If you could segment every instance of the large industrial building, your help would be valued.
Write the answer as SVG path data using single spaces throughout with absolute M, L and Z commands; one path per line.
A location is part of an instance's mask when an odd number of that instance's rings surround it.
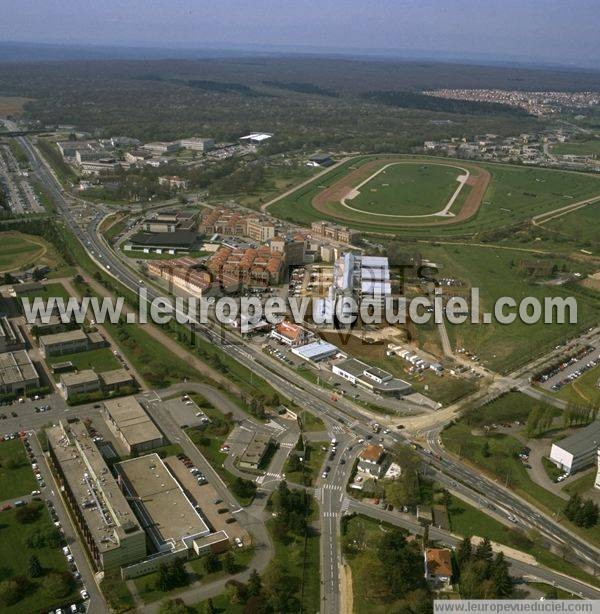
M 597 451 L 600 446 L 600 421 L 594 421 L 590 425 L 578 430 L 573 434 L 551 445 L 550 460 L 567 473 L 573 473 L 590 465 L 596 461 Z
M 158 454 L 155 453 L 117 463 L 115 467 L 124 490 L 127 494 L 136 513 L 151 540 L 156 551 L 161 553 L 193 549 L 193 542 L 209 534 L 210 530 L 202 518 Z
M 143 559 L 146 555 L 146 535 L 96 445 L 91 439 L 83 423 L 66 424 L 61 423 L 46 430 L 51 464 L 63 495 L 68 501 L 82 537 L 85 541 L 94 565 L 98 569 L 114 569 Z
M 0 354 L 0 394 L 20 394 L 32 389 L 39 388 L 40 384 L 40 380 L 39 375 L 26 350 L 19 350 L 14 352 L 5 352 Z
M 126 449 L 129 454 L 147 451 L 159 447 L 165 443 L 163 435 L 134 396 L 128 396 L 104 401 L 102 415 L 111 431 L 116 436 Z

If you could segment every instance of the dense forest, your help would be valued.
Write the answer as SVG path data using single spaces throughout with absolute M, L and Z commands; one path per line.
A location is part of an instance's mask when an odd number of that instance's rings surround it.
M 275 134 L 262 153 L 269 154 L 294 150 L 317 150 L 381 152 L 401 152 L 422 144 L 423 140 L 490 132 L 503 135 L 532 131 L 541 126 L 539 119 L 506 112 L 498 116 L 493 105 L 472 106 L 445 101 L 444 106 L 418 93 L 423 88 L 472 86 L 519 87 L 521 83 L 551 87 L 562 85 L 559 72 L 509 70 L 489 67 L 316 58 L 258 58 L 140 61 L 85 61 L 18 64 L 0 64 L 0 95 L 18 95 L 33 99 L 25 107 L 26 117 L 43 125 L 71 124 L 96 136 L 126 135 L 146 141 L 175 139 L 195 134 L 214 138 L 221 142 L 229 142 L 250 131 L 267 131 Z M 393 92 L 402 94 L 402 107 L 387 99 L 365 98 L 368 92 Z M 573 82 L 592 87 L 592 73 L 574 73 Z

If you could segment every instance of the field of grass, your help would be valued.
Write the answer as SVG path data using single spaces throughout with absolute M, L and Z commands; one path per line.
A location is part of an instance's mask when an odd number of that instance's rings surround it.
M 120 570 L 109 570 L 104 572 L 104 577 L 100 583 L 100 587 L 112 610 L 117 613 L 124 612 L 133 609 L 135 603 L 133 597 L 130 592 L 125 581 L 121 579 Z
M 314 486 L 316 481 L 320 474 L 328 450 L 323 450 L 322 447 L 327 448 L 329 441 L 312 441 L 306 444 L 306 457 L 302 465 L 302 470 L 290 471 L 290 458 L 287 460 L 283 470 L 287 481 L 307 486 Z
M 26 269 L 35 265 L 45 264 L 51 267 L 55 267 L 64 263 L 52 246 L 40 238 L 14 231 L 6 231 L 0 233 L 0 273 L 8 272 Z
M 326 430 L 325 424 L 322 419 L 315 415 L 307 411 L 301 411 L 300 414 L 302 426 L 302 430 L 305 432 L 318 432 Z
M 467 537 L 479 536 L 487 537 L 492 541 L 503 544 L 534 556 L 539 563 L 560 572 L 592 584 L 596 586 L 600 586 L 598 579 L 579 569 L 579 567 L 565 560 L 529 538 L 518 531 L 512 530 L 493 518 L 457 497 L 451 496 L 451 501 L 447 508 L 451 526 L 451 531 L 456 534 Z
M 50 366 L 57 363 L 64 362 L 72 362 L 74 366 L 77 370 L 92 369 L 98 373 L 114 369 L 120 368 L 121 364 L 114 356 L 110 348 L 106 347 L 82 352 L 58 356 L 51 359 Z M 57 374 L 57 380 L 61 376 Z
M 0 579 L 4 580 L 20 576 L 28 577 L 28 559 L 33 553 L 37 556 L 41 564 L 43 571 L 41 578 L 32 579 L 28 578 L 30 585 L 22 598 L 12 606 L 3 606 L 2 612 L 6 614 L 46 611 L 55 607 L 76 602 L 80 600 L 76 586 L 73 582 L 69 593 L 60 598 L 48 593 L 45 583 L 53 572 L 61 573 L 68 571 L 68 564 L 60 548 L 47 547 L 30 549 L 24 545 L 24 539 L 30 534 L 37 530 L 46 531 L 52 529 L 52 523 L 49 515 L 44 505 L 39 503 L 40 509 L 39 516 L 32 522 L 25 524 L 18 523 L 16 509 L 0 513 L 0 556 L 2 560 L 0 567 Z
M 596 476 L 596 470 L 592 470 L 594 471 L 589 471 L 575 480 L 571 481 L 564 487 L 564 491 L 568 492 L 569 494 L 573 494 L 577 493 L 582 495 L 588 491 L 593 490 Z
M 591 155 L 595 157 L 600 156 L 600 140 L 586 140 L 584 141 L 573 141 L 565 143 L 558 143 L 552 147 L 553 153 L 557 155 Z
M 301 603 L 301 612 L 318 612 L 320 608 L 320 583 L 321 577 L 319 572 L 320 566 L 319 544 L 320 540 L 319 535 L 316 531 L 309 531 L 307 538 L 291 535 L 288 541 L 282 542 L 273 535 L 273 525 L 271 521 L 267 521 L 267 527 L 271 533 L 275 550 L 273 561 L 281 564 L 287 574 L 295 578 L 298 587 L 297 596 Z M 313 506 L 317 505 L 313 501 Z
M 289 166 L 280 165 L 276 166 L 269 166 L 265 168 L 265 180 L 259 187 L 251 191 L 247 191 L 236 193 L 224 194 L 220 194 L 210 198 L 211 202 L 221 202 L 232 199 L 244 206 L 257 209 L 265 202 L 288 190 L 317 173 L 319 169 L 312 168 L 302 164 L 301 165 Z
M 492 177 L 478 213 L 470 219 L 458 224 L 435 226 L 438 237 L 469 236 L 482 231 L 491 231 L 526 220 L 537 214 L 552 210 L 600 193 L 600 178 L 582 173 L 476 162 L 469 164 L 491 171 Z M 273 214 L 300 223 L 306 223 L 331 217 L 318 212 L 311 203 L 316 195 L 346 175 L 351 168 L 355 168 L 375 157 L 362 156 L 347 162 L 274 204 L 269 210 Z M 391 225 L 382 223 L 380 219 L 361 218 L 348 223 L 351 227 L 365 232 L 380 233 L 427 238 L 431 238 L 431 227 L 408 227 L 401 222 Z M 429 157 L 398 156 L 398 160 L 414 160 L 429 164 L 437 159 Z
M 178 593 L 187 589 L 191 583 L 199 582 L 201 585 L 218 579 L 226 575 L 224 571 L 220 570 L 210 573 L 206 573 L 204 569 L 204 557 L 199 557 L 188 562 L 189 571 L 188 576 L 189 584 L 184 586 L 179 587 L 167 593 L 161 591 L 156 588 L 156 584 L 159 577 L 158 571 L 133 579 L 137 591 L 144 603 L 150 603 L 169 598 L 175 598 Z M 252 557 L 253 551 L 248 548 L 240 550 L 236 548 L 232 550 L 237 568 L 237 573 L 247 569 L 249 563 Z
M 447 449 L 472 463 L 489 475 L 494 477 L 525 499 L 545 510 L 549 514 L 555 514 L 564 508 L 565 501 L 539 485 L 531 479 L 525 467 L 518 457 L 518 453 L 524 445 L 512 436 L 501 433 L 491 432 L 486 436 L 473 433 L 472 426 L 462 420 L 442 431 L 442 439 Z M 561 520 L 572 530 L 595 543 L 600 543 L 600 526 L 584 529 L 576 527 L 570 523 L 561 514 Z
M 574 241 L 582 247 L 594 250 L 598 250 L 600 243 L 600 201 L 577 210 L 550 220 L 541 226 L 550 233 L 554 233 L 568 238 Z
M 405 215 L 428 215 L 442 210 L 458 186 L 456 178 L 464 172 L 458 168 L 433 163 L 423 164 L 398 163 L 386 168 L 382 167 L 379 173 L 362 186 L 358 195 L 346 203 L 350 206 L 368 213 L 379 213 Z
M 600 366 L 596 366 L 585 373 L 581 376 L 565 386 L 555 394 L 556 396 L 567 401 L 578 403 L 586 402 L 593 405 L 600 403 Z
M 507 372 L 547 351 L 595 323 L 598 318 L 597 301 L 588 295 L 576 294 L 574 288 L 544 285 L 526 277 L 519 267 L 522 261 L 536 260 L 536 256 L 509 249 L 463 245 L 437 245 L 424 247 L 423 254 L 439 266 L 438 277 L 454 277 L 480 290 L 480 313 L 488 312 L 493 313 L 494 304 L 500 297 L 510 297 L 518 303 L 526 297 L 536 298 L 543 306 L 545 297 L 575 297 L 577 301 L 577 324 L 545 324 L 543 319 L 533 324 L 526 324 L 517 316 L 511 324 L 500 324 L 493 318 L 490 324 L 473 324 L 469 321 L 462 324 L 446 324 L 452 347 L 457 348 L 463 347 L 479 356 L 482 362 L 491 369 Z M 561 260 L 550 258 L 550 263 L 560 266 Z M 516 313 L 515 309 L 504 311 Z M 450 287 L 448 294 L 453 295 Z
M 16 498 L 20 496 L 28 494 L 33 490 L 37 488 L 37 483 L 34 476 L 26 455 L 24 447 L 20 439 L 15 439 L 0 443 L 0 501 Z
M 346 536 L 355 535 L 360 536 L 359 540 L 362 544 L 362 548 L 358 554 L 346 554 L 346 561 L 352 571 L 352 583 L 353 611 L 359 614 L 387 614 L 388 612 L 401 611 L 394 608 L 397 602 L 393 601 L 385 602 L 379 600 L 371 599 L 366 596 L 368 578 L 363 570 L 365 562 L 376 555 L 381 536 L 387 531 L 396 528 L 391 525 L 363 515 L 354 515 L 347 521 L 346 534 L 342 538 L 342 544 L 346 540 Z

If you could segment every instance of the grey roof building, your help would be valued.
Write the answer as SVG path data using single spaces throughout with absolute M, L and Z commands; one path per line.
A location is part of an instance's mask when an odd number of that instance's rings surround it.
M 596 461 L 597 451 L 600 446 L 600 421 L 596 420 L 586 427 L 579 429 L 571 435 L 553 444 L 551 448 L 550 459 L 559 467 L 563 469 L 568 473 L 573 473 L 592 464 Z

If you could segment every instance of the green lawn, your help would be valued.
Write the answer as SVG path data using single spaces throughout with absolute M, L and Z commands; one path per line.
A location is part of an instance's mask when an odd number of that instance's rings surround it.
M 600 201 L 599 201 L 543 223 L 543 228 L 547 230 L 549 234 L 556 234 L 572 240 L 576 242 L 580 248 L 584 248 L 591 249 L 597 255 L 600 245 Z
M 275 550 L 275 554 L 272 561 L 283 565 L 285 572 L 296 579 L 298 588 L 296 592 L 298 598 L 301 602 L 301 611 L 307 613 L 320 612 L 320 561 L 319 544 L 320 540 L 319 535 L 316 531 L 310 531 L 306 539 L 298 536 L 291 535 L 289 541 L 281 542 L 273 533 L 273 525 L 272 521 L 267 521 L 267 527 L 271 533 Z M 313 506 L 317 505 L 313 501 Z
M 593 490 L 596 476 L 596 471 L 590 471 L 565 485 L 564 489 L 567 493 L 572 494 L 578 493 L 578 494 L 582 495 L 587 492 Z
M 133 597 L 129 591 L 126 583 L 122 579 L 119 570 L 110 570 L 104 572 L 104 577 L 100 583 L 100 587 L 112 610 L 118 613 L 125 612 L 134 608 L 135 603 Z
M 531 479 L 524 465 L 517 455 L 524 445 L 512 436 L 492 431 L 486 436 L 472 433 L 473 425 L 467 424 L 463 419 L 442 431 L 442 439 L 447 449 L 472 463 L 514 491 L 522 497 L 551 515 L 559 514 L 566 504 L 564 500 L 539 485 Z M 577 527 L 565 519 L 561 513 L 560 520 L 573 531 L 595 543 L 600 543 L 600 525 L 587 529 Z M 487 455 L 485 449 L 486 443 L 488 447 Z M 484 406 L 482 413 L 486 411 Z
M 201 584 L 209 583 L 227 575 L 223 569 L 207 574 L 204 569 L 204 557 L 199 557 L 188 562 L 189 571 L 188 576 L 189 582 L 187 586 L 178 587 L 167 593 L 157 589 L 156 585 L 159 575 L 159 571 L 135 578 L 133 581 L 140 596 L 145 603 L 151 603 L 163 599 L 174 598 L 179 593 L 187 589 L 190 584 L 198 582 Z M 236 548 L 231 550 L 234 556 L 237 569 L 236 574 L 247 569 L 254 552 L 250 548 L 240 550 Z
M 326 430 L 325 424 L 322 419 L 308 411 L 302 409 L 299 414 L 301 421 L 301 427 L 304 432 L 318 432 Z
M 351 207 L 369 213 L 378 213 L 404 215 L 427 215 L 443 210 L 458 186 L 457 177 L 465 173 L 460 168 L 434 163 L 398 163 L 386 168 L 383 164 L 381 171 L 359 189 L 360 194 L 346 203 Z M 453 210 L 458 210 L 458 203 L 454 203 Z
M 42 577 L 30 580 L 30 585 L 23 598 L 10 607 L 3 606 L 2 612 L 6 614 L 45 611 L 64 604 L 69 604 L 80 600 L 77 587 L 74 582 L 69 593 L 60 597 L 48 593 L 45 582 L 51 572 L 68 572 L 68 563 L 59 547 L 46 547 L 31 549 L 24 544 L 24 539 L 37 530 L 45 531 L 53 528 L 50 517 L 45 507 L 40 502 L 40 512 L 38 518 L 33 522 L 25 524 L 19 523 L 16 518 L 17 510 L 0 512 L 0 555 L 2 562 L 0 566 L 0 576 L 1 580 L 22 576 L 28 577 L 28 559 L 34 553 L 40 561 L 43 571 Z
M 7 441 L 0 443 L 0 501 L 12 499 L 28 494 L 33 490 L 37 489 L 37 482 L 33 474 L 31 466 L 27 458 L 24 446 L 20 439 L 16 439 Z
M 557 155 L 591 155 L 596 157 L 600 156 L 600 140 L 583 140 L 581 141 L 573 141 L 565 143 L 558 143 L 552 147 L 553 153 Z
M 537 299 L 543 307 L 545 298 L 573 296 L 577 302 L 577 324 L 545 324 L 543 319 L 533 324 L 526 324 L 517 316 L 511 324 L 499 324 L 494 317 L 490 324 L 474 324 L 469 321 L 459 324 L 446 324 L 452 347 L 463 347 L 479 356 L 486 366 L 502 372 L 507 372 L 545 352 L 596 322 L 598 318 L 597 300 L 586 294 L 578 294 L 576 288 L 542 285 L 535 279 L 525 277 L 521 265 L 536 259 L 535 255 L 525 254 L 509 249 L 463 245 L 439 245 L 425 247 L 422 254 L 438 265 L 438 276 L 460 279 L 468 286 L 480 289 L 480 314 L 487 312 L 492 313 L 497 300 L 502 297 L 510 297 L 518 303 L 527 296 Z M 544 264 L 562 266 L 565 260 L 550 257 Z M 504 312 L 517 314 L 516 308 Z M 454 295 L 451 288 L 447 295 Z
M 556 393 L 556 396 L 567 401 L 579 404 L 584 403 L 588 403 L 592 405 L 600 403 L 600 366 L 596 366 L 585 373 L 580 377 L 569 383 Z
M 114 355 L 112 351 L 109 347 L 105 347 L 86 351 L 53 357 L 49 362 L 51 366 L 58 363 L 65 362 L 72 362 L 74 366 L 77 370 L 92 369 L 98 373 L 114 369 L 120 368 L 121 364 Z M 55 379 L 60 379 L 60 374 L 55 374 Z
M 492 178 L 483 199 L 483 205 L 475 216 L 464 222 L 452 225 L 435 225 L 436 237 L 464 236 L 483 231 L 492 231 L 498 228 L 520 222 L 540 213 L 546 212 L 600 193 L 600 177 L 578 173 L 547 169 L 475 162 L 460 163 L 464 166 L 475 169 L 482 168 L 491 172 Z M 340 205 L 326 214 L 320 213 L 311 204 L 316 195 L 342 178 L 353 168 L 357 168 L 366 162 L 383 156 L 363 156 L 347 162 L 274 204 L 270 209 L 271 214 L 300 223 L 307 223 L 322 219 L 341 219 L 337 216 L 348 214 L 348 210 Z M 358 216 L 349 223 L 350 227 L 367 232 L 385 233 L 431 239 L 431 226 L 406 227 L 407 220 L 400 221 L 390 218 L 384 222 L 382 217 L 371 219 Z M 430 164 L 443 161 L 439 158 L 407 156 L 397 156 L 398 161 L 416 161 Z M 447 160 L 455 165 L 456 161 Z
M 579 567 L 564 560 L 530 538 L 519 530 L 511 529 L 457 497 L 451 496 L 451 500 L 448 510 L 452 532 L 462 536 L 473 536 L 486 537 L 495 542 L 506 545 L 534 556 L 539 563 L 560 572 L 600 587 L 600 581 L 596 578 L 579 569 Z
M 283 469 L 287 481 L 308 486 L 314 486 L 321 472 L 325 458 L 328 453 L 329 441 L 311 441 L 306 444 L 306 458 L 302 465 L 303 469 L 292 471 L 291 466 L 292 461 L 289 456 Z M 323 446 L 327 450 L 322 450 Z
M 347 520 L 345 531 L 342 535 L 342 543 L 346 560 L 352 571 L 353 610 L 358 614 L 386 614 L 394 611 L 395 600 L 384 604 L 381 600 L 370 599 L 365 595 L 368 581 L 368 560 L 376 555 L 380 539 L 385 532 L 395 528 L 394 526 L 363 515 L 354 515 Z M 346 547 L 347 543 L 358 549 L 358 553 L 349 552 Z

